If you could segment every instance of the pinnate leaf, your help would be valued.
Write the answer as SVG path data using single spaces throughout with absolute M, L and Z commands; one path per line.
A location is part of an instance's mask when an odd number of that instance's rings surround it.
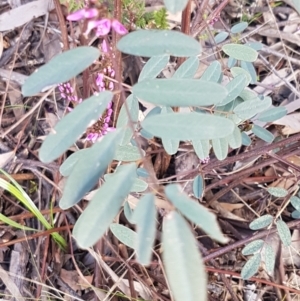
M 259 268 L 261 259 L 261 255 L 258 253 L 254 255 L 253 256 L 253 257 L 249 259 L 243 268 L 241 272 L 241 277 L 245 280 L 249 279 L 250 278 L 255 275 Z
M 279 107 L 275 107 L 261 113 L 257 116 L 257 119 L 261 121 L 267 122 L 271 122 L 277 120 L 281 118 L 287 114 L 287 110 L 285 107 L 281 106 Z
M 197 57 L 190 57 L 182 64 L 180 66 L 176 71 L 172 77 L 173 79 L 178 78 L 193 78 L 199 66 L 199 58 Z
M 265 215 L 256 219 L 250 223 L 249 228 L 253 230 L 256 230 L 264 228 L 268 226 L 272 223 L 273 219 L 274 218 L 270 215 Z
M 222 243 L 226 243 L 228 240 L 222 233 L 216 220 L 216 216 L 203 206 L 187 196 L 185 193 L 181 192 L 181 186 L 174 184 L 170 184 L 166 186 L 165 191 L 167 197 L 178 210 L 188 219 L 197 225 L 212 238 Z
M 32 96 L 40 92 L 43 88 L 65 82 L 76 76 L 87 68 L 99 57 L 101 53 L 97 48 L 85 46 L 81 46 L 64 52 L 56 56 L 48 62 L 48 63 L 41 67 L 28 78 L 25 83 L 22 87 L 22 94 L 25 96 Z
M 192 112 L 190 113 L 181 113 L 156 115 L 146 118 L 142 123 L 142 127 L 148 132 L 157 137 L 166 137 L 170 139 L 187 140 L 201 140 L 222 138 L 231 134 L 234 129 L 234 123 L 228 119 L 222 117 L 211 115 Z
M 201 197 L 203 193 L 203 188 L 204 184 L 203 179 L 201 175 L 199 175 L 195 177 L 193 183 L 193 192 L 196 198 L 201 198 Z
M 270 97 L 266 97 L 266 98 L 262 100 L 258 99 L 258 98 L 246 101 L 238 105 L 234 108 L 234 113 L 238 115 L 240 118 L 245 120 L 250 118 L 263 111 L 270 107 L 272 103 L 272 101 Z
M 51 133 L 48 135 L 43 143 L 39 152 L 39 157 L 42 162 L 47 163 L 51 162 L 56 159 L 61 155 L 80 138 L 87 128 L 92 122 L 96 122 L 106 109 L 107 105 L 111 101 L 113 94 L 107 90 L 97 95 L 93 96 L 79 104 L 74 110 L 59 121 Z
M 279 187 L 270 187 L 268 188 L 267 189 L 268 193 L 272 195 L 272 196 L 279 197 L 283 197 L 287 196 L 288 192 L 286 189 Z
M 121 52 L 133 55 L 140 56 L 148 57 L 166 55 L 170 55 L 180 57 L 185 57 L 196 56 L 201 53 L 201 48 L 200 43 L 191 37 L 182 33 L 177 31 L 161 30 L 138 30 L 130 33 L 122 37 L 120 41 L 117 43 L 117 47 Z
M 191 230 L 185 221 L 177 212 L 173 211 L 165 217 L 163 227 L 163 249 L 164 247 L 163 257 L 167 276 L 175 301 L 207 301 L 207 278 L 203 262 L 197 247 L 196 246 L 196 242 Z
M 114 173 L 114 175 L 98 189 L 87 207 L 77 221 L 74 227 L 73 234 L 79 246 L 83 248 L 87 248 L 93 245 L 101 238 L 120 209 L 123 202 L 130 190 L 136 177 L 136 167 L 134 163 L 126 164 L 120 171 Z
M 279 219 L 278 221 L 277 219 L 276 225 L 279 236 L 284 246 L 290 246 L 292 241 L 292 239 L 290 231 L 287 225 L 283 220 Z
M 243 248 L 242 253 L 244 256 L 251 255 L 258 251 L 263 247 L 264 243 L 264 241 L 259 239 L 260 240 L 257 240 L 253 241 L 248 244 Z
M 149 59 L 143 68 L 139 76 L 138 82 L 139 80 L 139 82 L 146 79 L 153 79 L 157 77 L 161 71 L 162 71 L 169 61 L 169 58 L 171 58 L 167 55 L 162 55 L 160 56 L 154 56 Z
M 118 240 L 125 245 L 133 249 L 135 248 L 137 239 L 137 233 L 127 227 L 124 226 L 116 223 L 112 223 L 110 226 L 110 229 L 111 231 Z
M 257 59 L 258 55 L 257 51 L 256 51 L 252 48 L 244 45 L 238 44 L 227 44 L 222 46 L 222 50 L 228 55 L 238 60 L 246 61 L 249 62 L 253 62 Z
M 152 247 L 154 242 L 156 229 L 156 210 L 154 202 L 154 195 L 150 193 L 145 195 L 140 199 L 138 204 L 134 212 L 134 220 L 136 221 L 137 233 L 137 237 L 135 249 L 136 249 L 138 262 L 144 265 L 148 265 L 151 261 Z
M 266 244 L 264 248 L 265 254 L 265 264 L 267 272 L 270 274 L 274 271 L 275 261 L 275 253 L 272 247 L 268 244 Z
M 107 134 L 101 141 L 96 143 L 89 149 L 88 154 L 90 155 L 81 158 L 75 165 L 70 175 L 67 179 L 63 195 L 58 205 L 63 209 L 67 209 L 71 207 L 81 200 L 81 199 L 89 190 L 93 188 L 98 181 L 100 176 L 104 173 L 107 168 L 108 164 L 112 161 L 117 145 L 123 133 L 120 130 Z
M 262 127 L 259 126 L 254 124 L 252 128 L 252 130 L 253 134 L 254 134 L 261 139 L 267 142 L 267 143 L 271 143 L 274 139 L 275 138 L 273 134 L 267 130 Z
M 133 93 L 139 98 L 148 102 L 160 105 L 185 107 L 192 106 L 205 106 L 217 104 L 223 100 L 228 95 L 227 89 L 221 85 L 216 83 L 195 79 L 160 79 L 147 80 L 140 82 L 133 86 Z

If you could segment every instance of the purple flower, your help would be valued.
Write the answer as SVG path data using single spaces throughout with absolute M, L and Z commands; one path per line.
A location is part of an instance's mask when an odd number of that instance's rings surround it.
M 106 53 L 108 52 L 108 48 L 107 44 L 105 40 L 103 40 L 101 47 L 103 52 Z
M 112 27 L 118 34 L 122 35 L 126 34 L 128 32 L 126 28 L 118 21 L 114 19 L 112 22 L 110 19 L 105 18 L 101 20 L 92 20 L 88 22 L 87 29 L 85 33 L 87 35 L 92 29 L 96 28 L 96 35 L 99 36 L 104 36 L 108 34 Z
M 122 24 L 117 20 L 114 19 L 112 22 L 112 26 L 113 28 L 118 34 L 123 35 L 127 33 L 128 32 L 126 28 L 125 28 L 123 24 Z
M 72 21 L 78 21 L 84 19 L 90 19 L 95 17 L 99 14 L 98 13 L 97 9 L 93 8 L 89 9 L 84 8 L 84 9 L 79 10 L 67 16 L 67 20 Z

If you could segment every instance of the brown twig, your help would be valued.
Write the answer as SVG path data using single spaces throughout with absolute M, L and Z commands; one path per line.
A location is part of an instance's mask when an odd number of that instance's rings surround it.
M 69 45 L 67 28 L 61 5 L 59 0 L 54 0 L 55 7 L 61 31 L 62 36 L 63 50 L 64 51 L 68 50 L 70 49 Z

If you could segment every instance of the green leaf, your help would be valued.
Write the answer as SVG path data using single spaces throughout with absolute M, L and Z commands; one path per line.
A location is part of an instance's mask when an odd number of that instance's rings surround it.
M 264 248 L 265 252 L 265 263 L 266 269 L 269 274 L 272 274 L 274 270 L 275 262 L 275 253 L 273 249 L 270 245 L 266 244 Z
M 241 133 L 242 137 L 242 144 L 246 146 L 250 146 L 251 144 L 251 140 L 249 136 L 244 132 Z
M 234 149 L 235 149 L 240 147 L 242 143 L 242 137 L 240 129 L 236 126 L 235 127 L 233 133 L 227 137 L 226 136 L 229 146 Z
M 257 76 L 256 71 L 252 63 L 250 62 L 241 61 L 241 66 L 244 70 L 248 72 L 251 78 L 250 84 L 255 84 L 257 81 Z
M 252 130 L 253 134 L 254 134 L 261 139 L 267 142 L 267 143 L 271 143 L 275 138 L 273 134 L 267 130 L 262 127 L 259 126 L 254 124 L 252 128 Z
M 261 255 L 258 253 L 259 254 L 255 254 L 250 260 L 249 259 L 243 268 L 241 272 L 241 275 L 242 279 L 246 280 L 250 278 L 255 275 L 259 268 L 261 259 Z
M 129 121 L 128 114 L 126 108 L 126 104 L 128 109 L 130 113 L 130 119 L 133 124 L 133 128 L 135 129 L 136 128 L 136 124 L 138 120 L 139 110 L 139 103 L 137 98 L 132 94 L 127 97 L 127 98 L 125 102 L 122 106 L 119 114 L 116 127 L 119 128 L 127 127 L 124 133 L 124 135 L 120 144 L 121 145 L 127 145 L 130 141 L 133 135 L 132 129 L 129 125 Z
M 164 0 L 164 3 L 168 11 L 172 13 L 173 14 L 175 14 L 179 12 L 183 11 L 187 4 L 188 0 Z
M 278 221 L 277 219 L 276 225 L 278 233 L 283 245 L 285 246 L 289 246 L 291 245 L 292 239 L 290 231 L 287 225 L 283 220 L 279 219 Z
M 157 115 L 146 118 L 142 123 L 142 127 L 148 132 L 157 137 L 168 137 L 169 139 L 190 140 L 201 140 L 222 138 L 231 134 L 234 129 L 234 123 L 226 118 L 211 115 L 192 112 L 193 113 L 181 113 Z
M 136 221 L 137 233 L 136 247 L 135 247 L 137 254 L 137 261 L 143 265 L 147 265 L 151 263 L 152 247 L 155 239 L 156 225 L 156 210 L 154 202 L 155 199 L 153 194 L 150 193 L 145 195 L 140 199 L 138 204 L 134 212 L 134 220 Z
M 223 160 L 227 157 L 228 151 L 228 142 L 226 136 L 225 138 L 213 139 L 212 140 L 212 144 L 214 152 L 218 160 Z
M 222 49 L 227 55 L 232 57 L 238 60 L 246 61 L 249 62 L 253 62 L 257 59 L 258 55 L 257 51 L 256 51 L 250 47 L 244 45 L 236 44 L 227 44 L 222 46 Z
M 178 68 L 172 77 L 172 79 L 181 78 L 193 78 L 195 74 L 198 69 L 199 65 L 199 58 L 197 57 L 190 57 Z
M 221 31 L 223 32 L 218 33 L 214 38 L 216 44 L 220 43 L 226 40 L 229 35 L 229 33 L 227 32 Z
M 39 152 L 39 157 L 42 162 L 49 163 L 56 159 L 66 151 L 73 144 L 77 141 L 91 123 L 96 122 L 99 117 L 103 114 L 107 107 L 113 96 L 111 92 L 105 91 L 98 94 L 100 95 L 93 96 L 79 104 L 72 112 L 68 114 L 61 120 L 57 124 L 51 134 L 48 135 L 43 143 Z
M 117 130 L 106 135 L 100 142 L 96 142 L 89 150 L 89 156 L 87 156 L 78 161 L 74 167 L 70 175 L 67 179 L 62 198 L 59 203 L 59 206 L 63 209 L 67 209 L 71 207 L 81 200 L 82 197 L 98 182 L 99 178 L 106 170 L 108 165 L 113 159 L 116 148 L 122 134 L 121 130 Z
M 116 223 L 112 223 L 110 226 L 110 229 L 111 231 L 118 240 L 125 245 L 133 249 L 135 248 L 137 239 L 137 233 L 127 227 L 124 226 Z
M 264 46 L 262 43 L 258 42 L 249 42 L 245 44 L 245 45 L 250 47 L 257 51 L 262 50 L 262 49 Z
M 220 77 L 222 72 L 221 65 L 217 60 L 210 64 L 210 65 L 204 72 L 202 76 L 201 77 L 201 81 L 209 81 L 217 83 Z
M 295 9 L 297 10 L 298 14 L 300 14 L 300 4 L 298 0 L 291 0 L 291 2 L 292 2 Z
M 271 122 L 277 120 L 281 118 L 287 114 L 287 110 L 285 107 L 281 106 L 279 107 L 275 107 L 261 113 L 257 116 L 257 119 L 264 122 Z
M 250 223 L 249 228 L 252 230 L 256 230 L 264 228 L 270 225 L 273 221 L 273 217 L 270 215 L 264 215 L 256 219 Z
M 56 56 L 48 62 L 48 63 L 41 67 L 28 78 L 25 83 L 22 87 L 22 93 L 25 97 L 28 96 L 32 96 L 38 93 L 46 87 L 59 84 L 67 81 L 74 77 L 83 71 L 97 60 L 101 53 L 97 48 L 84 46 L 82 47 L 78 47 L 62 53 Z
M 263 101 L 257 98 L 255 99 L 246 101 L 236 106 L 233 111 L 236 114 L 242 119 L 246 120 L 251 118 L 257 114 L 265 110 L 271 106 L 272 102 L 271 98 L 270 97 L 266 97 Z
M 210 148 L 210 141 L 208 140 L 201 140 L 193 139 L 192 141 L 193 147 L 195 151 L 195 152 L 198 157 L 199 158 L 203 160 L 209 156 Z
M 232 32 L 230 33 L 237 34 L 242 32 L 248 27 L 248 23 L 246 22 L 241 22 L 237 24 L 232 27 L 230 31 Z
M 160 105 L 171 106 L 179 106 L 183 107 L 194 106 L 205 106 L 217 104 L 223 100 L 228 95 L 227 89 L 219 84 L 212 82 L 204 81 L 196 79 L 174 79 L 156 79 L 143 81 L 133 86 L 132 91 L 137 97 L 148 102 Z
M 251 76 L 248 71 L 247 71 L 244 69 L 240 67 L 232 67 L 230 70 L 230 71 L 234 78 L 235 77 L 236 77 L 242 74 L 246 76 L 247 80 L 247 82 L 246 86 L 248 86 L 250 84 L 251 80 Z
M 115 216 L 116 216 L 123 202 L 130 190 L 136 177 L 136 167 L 134 163 L 130 163 L 125 165 L 121 170 L 117 172 L 102 185 L 97 191 L 87 207 L 77 221 L 74 227 L 73 234 L 78 244 L 82 248 L 87 248 L 92 246 L 100 239 L 107 229 Z
M 118 146 L 116 150 L 116 152 L 114 156 L 114 160 L 123 161 L 127 162 L 140 160 L 142 158 L 139 150 L 137 147 L 130 145 L 124 145 L 122 146 Z M 143 150 L 142 152 L 144 153 Z
M 138 81 L 138 82 L 142 81 L 146 79 L 152 79 L 156 78 L 165 67 L 169 61 L 170 57 L 171 56 L 165 55 L 161 55 L 163 56 L 154 56 L 149 59 L 143 68 L 139 76 Z
M 131 192 L 139 193 L 144 191 L 148 188 L 148 184 L 144 181 L 140 179 L 136 178 L 134 183 L 130 191 Z
M 197 247 L 195 239 L 189 227 L 182 217 L 178 213 L 173 211 L 165 217 L 163 227 L 163 249 L 164 247 L 163 257 L 168 281 L 175 301 L 207 301 L 207 278 L 203 262 Z
M 272 195 L 272 196 L 279 197 L 284 197 L 288 195 L 288 191 L 286 189 L 279 187 L 270 187 L 268 188 L 267 189 L 268 193 Z
M 164 55 L 170 55 L 180 57 L 185 57 L 196 56 L 201 53 L 201 47 L 199 42 L 193 38 L 189 36 L 177 31 L 161 30 L 138 30 L 130 33 L 122 37 L 120 41 L 117 44 L 117 48 L 122 52 L 133 55 L 140 56 L 148 57 Z
M 25 231 L 25 230 L 32 231 L 39 231 L 39 230 L 29 227 L 27 227 L 23 225 L 18 223 L 11 219 L 12 218 L 7 217 L 1 213 L 0 214 L 0 220 L 4 223 L 8 224 L 8 225 L 17 229 L 19 229 Z
M 149 175 L 148 171 L 144 168 L 138 168 L 137 170 L 137 174 L 139 177 L 143 177 L 145 178 L 149 177 Z
M 190 198 L 184 193 L 181 190 L 181 186 L 176 184 L 170 184 L 166 186 L 165 191 L 166 195 L 173 205 L 188 219 L 197 225 L 212 238 L 222 243 L 226 243 L 228 240 L 222 233 L 216 220 L 216 216 L 212 213 L 206 208 L 197 202 Z
M 124 204 L 124 214 L 128 222 L 132 224 L 135 224 L 135 221 L 133 219 L 133 211 L 130 206 L 128 201 L 127 200 Z
M 248 244 L 243 248 L 242 253 L 244 256 L 251 255 L 255 253 L 260 250 L 263 246 L 264 245 L 264 241 L 259 239 L 260 240 L 257 240 L 253 241 Z
M 66 159 L 60 167 L 59 170 L 62 176 L 67 177 L 70 175 L 75 165 L 79 160 L 88 156 L 88 152 L 90 151 L 90 148 L 85 148 L 87 149 L 82 149 L 75 152 Z
M 203 194 L 203 185 L 204 187 L 203 179 L 201 175 L 199 175 L 195 177 L 193 181 L 193 192 L 196 198 L 201 198 Z
M 296 210 L 300 211 L 300 198 L 296 197 L 297 196 L 292 196 L 290 199 L 290 201 L 292 205 Z
M 231 57 L 229 57 L 228 60 L 227 64 L 228 68 L 232 68 L 237 62 L 237 60 L 235 58 Z
M 298 210 L 294 210 L 291 215 L 292 217 L 292 218 L 296 219 L 300 219 L 300 212 Z
M 173 155 L 176 154 L 179 146 L 180 141 L 175 139 L 170 139 L 166 137 L 163 137 L 162 139 L 162 143 L 165 150 L 169 155 Z
M 244 89 L 247 85 L 247 79 L 246 75 L 242 74 L 240 74 L 232 79 L 226 86 L 227 91 L 228 89 L 228 94 L 225 99 L 224 99 L 217 105 L 221 106 L 225 105 L 233 100 L 240 95 L 240 94 Z

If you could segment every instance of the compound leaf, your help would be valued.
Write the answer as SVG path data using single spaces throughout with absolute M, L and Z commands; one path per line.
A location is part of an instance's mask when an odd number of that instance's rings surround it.
M 244 256 L 251 255 L 258 251 L 263 247 L 264 243 L 264 241 L 259 239 L 260 240 L 257 240 L 253 241 L 248 244 L 243 248 L 242 253 Z
M 232 57 L 238 60 L 246 61 L 249 62 L 253 62 L 257 59 L 258 55 L 257 51 L 250 47 L 244 45 L 238 44 L 227 44 L 222 46 L 222 49 L 227 55 Z
M 37 70 L 27 79 L 25 83 L 22 87 L 22 93 L 25 97 L 28 96 L 32 96 L 38 93 L 43 89 L 50 86 L 65 82 L 69 80 L 77 75 L 83 71 L 97 60 L 101 53 L 97 48 L 85 46 L 81 46 L 64 52 L 56 56 L 52 59 L 46 64 Z
M 115 172 L 113 176 L 108 179 L 97 191 L 87 207 L 77 221 L 74 227 L 73 234 L 79 246 L 83 248 L 87 248 L 92 246 L 100 239 L 107 229 L 115 216 L 116 216 L 124 200 L 128 194 L 133 184 L 136 177 L 136 166 L 134 162 L 126 165 L 119 171 Z
M 136 223 L 137 231 L 137 237 L 135 249 L 136 249 L 138 262 L 144 265 L 148 265 L 151 261 L 152 247 L 154 242 L 156 229 L 156 210 L 154 202 L 155 199 L 153 194 L 150 193 L 145 195 L 140 199 L 138 204 L 134 212 L 134 219 Z
M 118 240 L 125 245 L 133 249 L 134 249 L 136 244 L 137 238 L 137 233 L 127 227 L 124 226 L 116 223 L 113 223 L 110 225 L 110 229 L 111 231 Z
M 273 219 L 274 218 L 270 215 L 265 215 L 256 219 L 250 223 L 249 228 L 253 230 L 256 230 L 264 228 L 268 226 L 272 223 Z
M 191 230 L 183 218 L 178 213 L 173 211 L 165 217 L 163 227 L 163 247 L 164 249 L 163 256 L 166 272 L 170 287 L 176 301 L 207 301 L 207 278 L 203 262 L 197 247 L 196 246 L 196 242 Z
M 195 106 L 205 106 L 217 104 L 223 100 L 228 95 L 227 89 L 219 84 L 212 82 L 195 79 L 160 79 L 145 80 L 134 85 L 132 89 L 134 94 L 139 98 L 148 102 L 155 104 L 169 106 L 178 106 L 182 107 Z
M 157 137 L 166 137 L 170 139 L 187 140 L 201 140 L 222 138 L 231 134 L 234 129 L 234 123 L 228 119 L 222 117 L 211 115 L 192 112 L 190 113 L 182 113 L 170 114 L 156 115 L 146 118 L 142 123 L 142 127 L 151 134 Z
M 290 231 L 287 225 L 283 220 L 279 219 L 278 221 L 277 219 L 276 225 L 279 236 L 284 246 L 290 246 L 292 241 L 292 239 Z
M 146 79 L 153 79 L 157 77 L 161 71 L 162 71 L 169 61 L 169 58 L 171 58 L 167 55 L 164 55 L 160 56 L 154 56 L 149 59 L 143 68 L 139 76 L 138 80 L 139 82 Z
M 193 78 L 195 74 L 198 69 L 199 65 L 199 58 L 197 57 L 190 57 L 178 68 L 172 77 L 172 79 L 179 78 Z
M 39 157 L 42 162 L 48 163 L 56 159 L 66 151 L 73 144 L 77 141 L 91 123 L 96 122 L 101 115 L 105 111 L 108 104 L 114 95 L 108 91 L 104 91 L 97 95 L 93 96 L 79 104 L 74 110 L 59 121 L 51 133 L 48 135 L 43 143 L 39 152 Z
M 151 57 L 153 56 L 170 55 L 180 57 L 185 57 L 196 56 L 201 53 L 201 47 L 199 42 L 193 38 L 189 36 L 177 31 L 163 30 L 138 30 L 130 33 L 125 36 L 123 36 L 117 44 L 117 47 L 121 52 L 137 56 Z
M 246 280 L 252 277 L 258 270 L 260 265 L 261 257 L 260 253 L 256 253 L 258 254 L 253 255 L 253 257 L 249 259 L 243 268 L 241 272 L 241 277 L 245 280 Z
M 90 149 L 88 152 L 89 155 L 81 158 L 75 165 L 71 173 L 67 179 L 63 195 L 58 205 L 63 209 L 67 209 L 71 207 L 81 200 L 82 197 L 98 182 L 99 178 L 106 170 L 108 165 L 113 159 L 114 154 L 118 143 L 121 137 L 122 133 L 120 130 L 107 134 L 100 142 L 96 142 Z
M 181 186 L 174 184 L 170 184 L 166 186 L 165 191 L 167 197 L 178 210 L 188 219 L 197 225 L 212 238 L 222 243 L 226 243 L 228 240 L 222 233 L 216 220 L 216 216 L 212 213 L 206 208 L 200 204 L 188 197 L 185 193 L 181 192 Z
M 279 107 L 275 107 L 261 113 L 257 116 L 257 119 L 264 122 L 271 122 L 277 120 L 281 118 L 287 114 L 287 110 L 285 107 L 281 106 Z

